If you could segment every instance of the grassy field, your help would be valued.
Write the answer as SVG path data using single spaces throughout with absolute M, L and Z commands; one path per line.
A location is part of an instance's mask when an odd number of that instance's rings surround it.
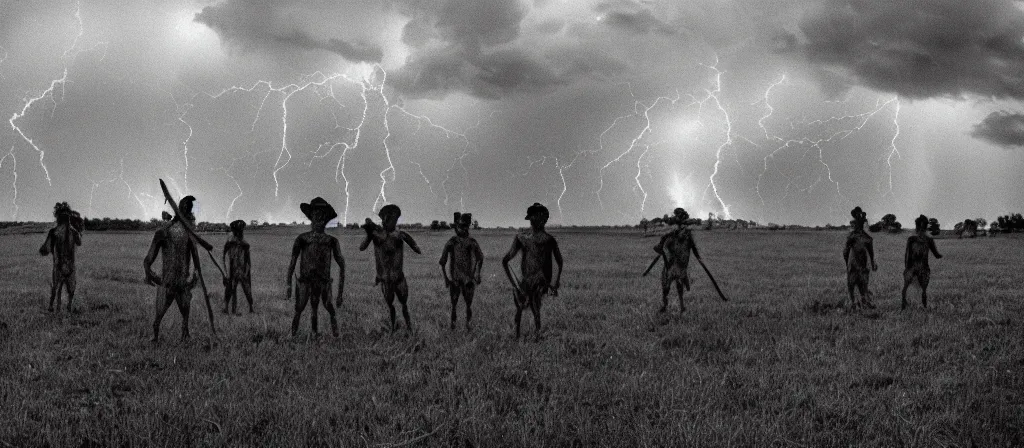
M 372 283 L 372 251 L 357 252 L 360 231 L 341 234 L 349 281 L 340 315 L 341 337 L 310 337 L 308 316 L 297 339 L 288 335 L 293 306 L 283 299 L 288 253 L 297 230 L 251 233 L 257 314 L 236 317 L 215 313 L 221 337 L 212 345 L 200 294 L 193 302 L 192 342 L 177 343 L 180 320 L 174 307 L 164 319 L 162 344 L 149 343 L 155 289 L 144 284 L 141 266 L 151 234 L 86 233 L 80 252 L 78 314 L 42 312 L 49 286 L 49 258 L 36 255 L 43 234 L 0 236 L 0 298 L 0 446 L 263 445 L 653 446 L 1024 446 L 1024 325 L 1021 287 L 1024 283 L 1024 238 L 939 239 L 943 260 L 934 261 L 929 310 L 923 310 L 915 287 L 910 309 L 900 312 L 902 250 L 906 236 L 875 235 L 879 270 L 872 280 L 877 310 L 852 312 L 833 307 L 846 295 L 841 252 L 845 234 L 837 232 L 696 231 L 701 254 L 732 301 L 721 303 L 699 265 L 690 267 L 694 285 L 682 317 L 673 299 L 668 314 L 661 314 L 658 276 L 640 278 L 657 239 L 632 232 L 553 230 L 567 261 L 560 297 L 545 299 L 543 337 L 516 342 L 512 339 L 514 307 L 499 263 L 511 240 L 511 230 L 475 232 L 487 257 L 474 309 L 475 330 L 461 331 L 464 308 L 459 308 L 459 331 L 448 331 L 449 303 L 436 260 L 450 232 L 414 233 L 425 255 L 406 254 L 415 332 L 388 334 L 386 306 Z M 219 284 L 207 259 L 207 283 Z M 218 308 L 223 294 L 219 285 L 213 299 Z M 523 320 L 527 337 L 533 334 L 531 321 Z M 209 235 L 220 247 L 222 235 Z

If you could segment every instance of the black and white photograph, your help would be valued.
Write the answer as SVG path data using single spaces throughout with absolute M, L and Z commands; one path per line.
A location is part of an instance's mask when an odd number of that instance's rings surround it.
M 268 446 L 381 447 L 629 447 L 1018 447 L 1024 439 L 1024 0 L 0 0 L 0 447 Z

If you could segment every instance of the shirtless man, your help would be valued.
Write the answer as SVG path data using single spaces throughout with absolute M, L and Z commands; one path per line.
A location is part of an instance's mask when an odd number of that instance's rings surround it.
M 869 289 L 870 272 L 878 270 L 875 262 L 872 237 L 864 231 L 864 225 L 867 221 L 865 212 L 858 206 L 851 211 L 853 229 L 848 236 L 843 253 L 847 268 L 847 275 L 848 289 L 852 308 L 855 309 L 861 304 L 855 299 L 854 292 L 855 287 L 860 291 L 861 301 L 867 308 L 875 308 L 870 299 L 874 296 Z M 870 261 L 870 271 L 868 268 L 868 261 Z
M 407 307 L 408 287 L 404 273 L 404 245 L 408 245 L 416 254 L 421 254 L 421 250 L 411 236 L 403 231 L 396 230 L 398 220 L 401 215 L 401 210 L 397 205 L 389 204 L 382 207 L 378 213 L 381 220 L 381 226 L 376 225 L 368 217 L 362 228 L 366 231 L 366 236 L 359 246 L 359 251 L 364 251 L 372 242 L 374 246 L 376 273 L 375 284 L 381 284 L 384 298 L 389 308 L 389 312 L 392 332 L 397 329 L 394 301 L 397 295 L 398 300 L 402 307 L 402 312 L 408 331 L 412 331 L 411 320 Z
M 476 240 L 469 236 L 469 231 L 472 221 L 472 215 L 467 213 L 454 212 L 453 228 L 456 234 L 446 244 L 439 262 L 440 263 L 446 286 L 449 288 L 451 300 L 451 329 L 455 330 L 457 317 L 456 308 L 460 293 L 466 302 L 466 329 L 470 331 L 472 314 L 471 307 L 476 285 L 481 284 L 481 273 L 483 261 L 483 254 Z M 451 255 L 450 275 L 446 267 L 449 257 Z
M 188 322 L 190 313 L 191 293 L 197 282 L 196 274 L 189 276 L 194 261 L 196 273 L 201 273 L 197 249 L 184 226 L 184 223 L 176 219 L 156 231 L 144 261 L 144 268 L 147 284 L 160 286 L 161 295 L 157 298 L 155 318 L 153 324 L 153 342 L 157 342 L 159 338 L 160 322 L 172 303 L 177 303 L 182 319 L 181 341 L 186 341 L 189 337 L 189 329 Z M 178 208 L 182 219 L 187 219 L 190 225 L 194 225 L 195 218 L 192 212 L 194 196 L 186 196 L 180 200 Z M 162 275 L 158 276 L 151 268 L 161 250 L 163 252 L 162 263 Z
M 311 320 L 312 333 L 318 333 L 318 310 L 321 299 L 329 315 L 333 336 L 339 336 L 335 307 L 331 300 L 331 258 L 339 265 L 339 281 L 337 293 L 338 303 L 342 301 L 345 282 L 345 262 L 341 254 L 340 243 L 336 238 L 325 233 L 326 224 L 338 215 L 330 204 L 320 197 L 316 197 L 309 203 L 300 203 L 300 209 L 311 222 L 311 231 L 299 235 L 293 244 L 292 255 L 287 274 L 287 297 L 291 298 L 293 277 L 297 260 L 301 257 L 300 275 L 298 279 L 300 290 L 296 297 L 295 310 L 291 330 L 293 336 L 297 333 L 301 315 L 308 302 L 312 301 Z
M 526 218 L 531 224 L 531 230 L 517 234 L 508 253 L 502 259 L 503 268 L 509 280 L 513 284 L 516 309 L 515 323 L 517 340 L 520 335 L 521 319 L 524 309 L 529 308 L 534 316 L 535 326 L 535 334 L 539 339 L 541 327 L 540 309 L 542 297 L 550 290 L 557 296 L 563 265 L 563 260 L 556 239 L 543 229 L 549 217 L 548 208 L 538 203 L 528 207 Z M 509 267 L 509 262 L 522 250 L 521 265 L 522 280 L 517 280 Z M 552 284 L 552 257 L 558 266 L 558 272 Z
M 664 258 L 664 264 L 661 278 L 663 298 L 663 304 L 659 312 L 666 312 L 668 304 L 668 298 L 672 285 L 675 284 L 679 300 L 680 314 L 686 310 L 683 302 L 684 292 L 690 290 L 690 284 L 688 274 L 688 264 L 691 251 L 700 260 L 700 256 L 693 239 L 691 230 L 686 227 L 690 222 L 688 213 L 682 208 L 676 208 L 670 221 L 676 225 L 676 229 L 664 235 L 653 250 Z
M 927 289 L 930 278 L 930 268 L 928 263 L 929 251 L 938 259 L 944 258 L 937 250 L 934 240 L 927 233 L 928 217 L 921 215 L 915 220 L 916 234 L 908 238 L 905 255 L 904 285 L 902 291 L 902 309 L 907 309 L 907 289 L 916 278 L 921 288 L 923 307 L 927 308 Z
M 228 269 L 228 276 L 224 280 L 225 292 L 224 296 L 225 302 L 223 313 L 228 313 L 229 303 L 233 314 L 240 315 L 237 311 L 237 287 L 241 286 L 248 302 L 250 314 L 254 312 L 251 291 L 251 278 L 250 273 L 251 269 L 250 250 L 249 244 L 244 238 L 245 221 L 235 220 L 229 224 L 233 236 L 225 243 L 222 255 L 222 261 Z
M 75 259 L 76 247 L 82 244 L 81 239 L 82 221 L 76 212 L 72 211 L 66 202 L 55 203 L 53 214 L 56 219 L 57 225 L 48 232 L 45 240 L 39 250 L 40 255 L 44 256 L 52 254 L 52 272 L 51 295 L 48 310 L 53 313 L 55 300 L 59 309 L 62 292 L 65 288 L 68 293 L 67 311 L 72 312 L 72 304 L 76 286 L 76 272 Z

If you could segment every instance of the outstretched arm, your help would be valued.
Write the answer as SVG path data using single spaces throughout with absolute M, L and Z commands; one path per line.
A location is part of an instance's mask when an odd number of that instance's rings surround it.
M 54 241 L 53 230 L 51 229 L 47 234 L 47 236 L 43 243 L 39 249 L 39 254 L 43 256 L 49 255 L 52 250 L 52 246 Z
M 944 257 L 937 251 L 936 243 L 935 245 L 934 239 L 929 238 L 929 248 L 933 254 L 937 259 L 940 259 Z
M 370 218 L 366 218 L 365 222 L 361 227 L 365 230 L 366 235 L 363 241 L 360 243 L 359 248 L 360 251 L 364 251 L 368 247 L 371 242 L 376 242 L 375 233 L 379 228 Z
M 409 246 L 417 255 L 422 253 L 420 249 L 412 237 L 407 233 L 401 230 L 399 233 L 400 236 Z
M 340 305 L 343 301 L 343 295 L 345 283 L 345 261 L 341 253 L 340 243 L 336 238 L 335 240 L 332 249 L 334 260 L 339 266 L 339 279 L 336 303 Z
M 152 285 L 162 285 L 162 279 L 152 271 L 152 266 L 159 252 L 162 241 L 162 232 L 157 232 L 154 236 L 144 261 L 144 269 L 147 284 Z
M 301 237 L 297 237 L 293 245 L 292 254 L 287 273 L 287 278 L 286 282 L 287 290 L 286 296 L 289 300 L 292 298 L 292 280 L 297 260 L 302 250 L 302 246 Z

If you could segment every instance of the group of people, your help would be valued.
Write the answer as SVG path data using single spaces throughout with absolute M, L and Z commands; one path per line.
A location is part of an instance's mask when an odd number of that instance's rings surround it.
M 286 278 L 287 298 L 295 301 L 291 332 L 297 334 L 302 312 L 311 304 L 311 329 L 318 333 L 318 309 L 321 302 L 329 315 L 332 334 L 339 335 L 336 310 L 343 302 L 345 285 L 345 262 L 338 239 L 325 232 L 327 224 L 339 215 L 327 201 L 319 197 L 300 205 L 301 212 L 310 220 L 311 229 L 295 238 Z M 185 196 L 174 207 L 175 216 L 164 213 L 165 224 L 156 231 L 143 264 L 147 283 L 159 287 L 152 341 L 158 341 L 161 320 L 172 304 L 176 304 L 182 316 L 181 339 L 188 339 L 191 291 L 198 284 L 202 287 L 212 326 L 213 314 L 201 268 L 197 244 L 208 251 L 213 248 L 194 232 L 193 196 Z M 544 230 L 550 213 L 546 207 L 536 202 L 528 207 L 525 219 L 530 221 L 530 229 L 515 235 L 510 249 L 502 259 L 502 267 L 514 291 L 516 338 L 520 337 L 521 318 L 527 308 L 533 315 L 536 333 L 541 329 L 540 311 L 543 297 L 548 293 L 557 296 L 564 262 L 556 239 Z M 389 308 L 391 331 L 397 330 L 395 299 L 399 302 L 407 329 L 413 328 L 407 304 L 409 291 L 403 268 L 405 245 L 418 255 L 422 253 L 412 236 L 396 228 L 402 209 L 390 203 L 379 210 L 380 225 L 367 218 L 362 227 L 366 235 L 358 247 L 361 252 L 374 245 L 375 279 Z M 469 234 L 473 215 L 456 212 L 453 221 L 454 234 L 444 246 L 439 262 L 451 301 L 451 329 L 456 327 L 458 299 L 465 302 L 465 329 L 471 329 L 473 297 L 481 279 L 484 256 L 478 243 Z M 60 305 L 61 289 L 67 289 L 69 312 L 75 289 L 75 247 L 81 245 L 82 219 L 65 203 L 58 203 L 53 210 L 57 225 L 49 231 L 39 254 L 53 254 L 53 278 L 49 311 Z M 685 209 L 676 208 L 670 221 L 676 227 L 661 237 L 654 250 L 658 256 L 649 269 L 663 259 L 661 312 L 666 311 L 672 285 L 676 286 L 681 312 L 685 310 L 682 294 L 690 289 L 688 270 L 690 253 L 702 261 L 689 226 L 693 223 Z M 872 237 L 865 232 L 866 214 L 858 206 L 850 212 L 854 220 L 843 253 L 852 308 L 875 308 L 869 287 L 870 273 L 876 270 Z M 224 245 L 222 258 L 226 271 L 210 257 L 221 272 L 225 289 L 223 313 L 237 313 L 238 287 L 242 288 L 252 313 L 250 245 L 244 238 L 245 221 L 237 220 L 229 224 L 231 236 Z M 933 239 L 926 233 L 928 218 L 922 215 L 915 220 L 916 232 L 906 243 L 902 307 L 907 307 L 906 292 L 915 280 L 921 285 L 923 306 L 927 307 L 927 287 L 930 279 L 929 252 L 940 258 Z M 338 263 L 339 273 L 336 296 L 332 298 L 331 263 Z M 521 252 L 520 279 L 510 267 L 510 262 Z M 161 275 L 152 270 L 153 263 L 162 252 Z M 855 298 L 854 289 L 860 292 L 860 301 Z

